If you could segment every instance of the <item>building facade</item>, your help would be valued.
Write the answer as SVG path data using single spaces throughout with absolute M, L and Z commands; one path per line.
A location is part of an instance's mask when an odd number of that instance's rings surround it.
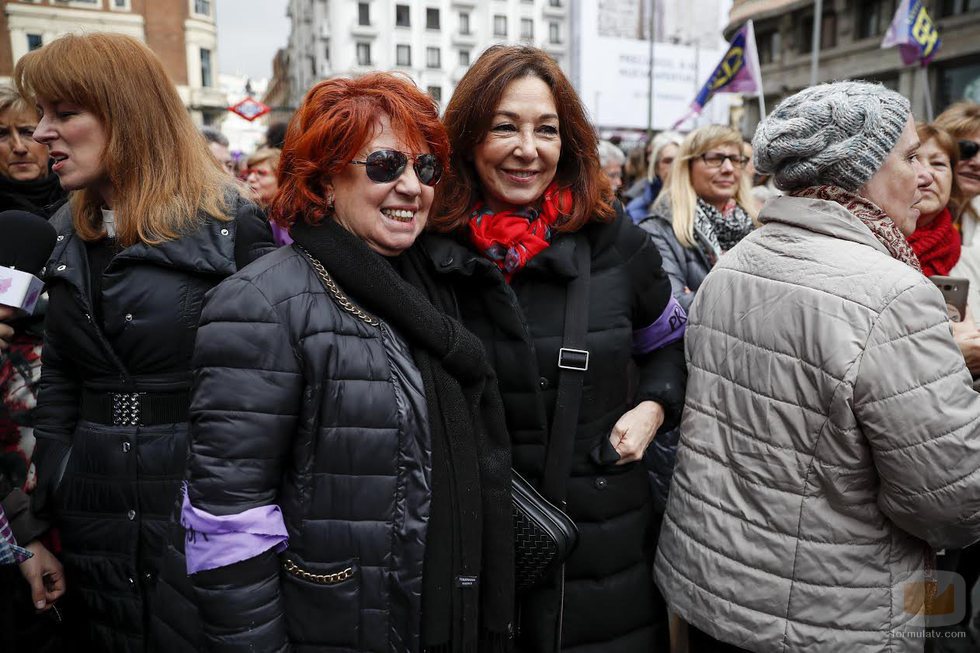
M 918 66 L 904 67 L 896 48 L 881 49 L 881 43 L 895 13 L 898 0 L 823 0 L 817 82 L 845 79 L 863 79 L 878 81 L 910 98 L 916 119 L 927 120 L 927 104 L 937 114 L 954 101 L 967 98 L 980 103 L 980 3 L 976 0 L 924 0 L 923 4 L 939 28 L 942 46 L 924 74 Z M 748 19 L 753 18 L 767 108 L 773 108 L 780 100 L 810 85 L 812 35 L 815 6 L 813 0 L 735 0 L 725 32 L 728 37 Z M 752 134 L 759 120 L 759 110 L 754 103 L 747 102 L 744 123 L 745 133 Z
M 161 59 L 168 73 L 176 84 L 182 99 L 198 123 L 211 124 L 220 121 L 225 114 L 226 98 L 219 86 L 217 64 L 217 37 L 214 0 L 5 0 L 0 18 L 0 82 L 8 83 L 16 61 L 28 51 L 36 49 L 68 32 L 104 31 L 127 34 L 144 41 Z
M 339 76 L 349 76 L 377 70 L 400 71 L 409 75 L 444 108 L 462 75 L 485 48 L 498 43 L 524 43 L 544 48 L 567 72 L 569 61 L 568 0 L 289 0 L 288 13 L 292 28 L 285 56 L 289 105 L 297 107 L 305 92 L 318 80 Z M 272 86 L 282 88 L 283 82 L 276 80 Z

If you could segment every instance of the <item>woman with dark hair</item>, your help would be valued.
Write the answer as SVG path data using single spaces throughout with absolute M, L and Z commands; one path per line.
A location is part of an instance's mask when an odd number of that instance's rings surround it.
M 597 137 L 571 84 L 547 53 L 531 47 L 496 46 L 486 50 L 461 80 L 443 116 L 452 149 L 451 178 L 437 190 L 434 230 L 444 233 L 425 236 L 424 245 L 436 268 L 454 288 L 462 321 L 482 340 L 498 376 L 512 442 L 515 469 L 537 485 L 555 504 L 564 505 L 579 529 L 579 544 L 560 572 L 521 597 L 518 645 L 526 650 L 666 651 L 667 642 L 666 612 L 650 576 L 655 538 L 650 487 L 644 467 L 636 464 L 659 429 L 672 427 L 678 421 L 686 374 L 682 346 L 684 314 L 674 300 L 657 251 L 647 236 L 611 205 L 612 194 L 597 157 Z M 580 323 L 583 343 L 571 348 L 568 323 Z M 567 429 L 554 433 L 555 419 L 568 421 Z M 582 383 L 577 394 L 560 389 Z M 569 400 L 556 408 L 559 395 Z
M 46 145 L 62 187 L 71 192 L 70 201 L 50 219 L 59 235 L 44 275 L 50 297 L 45 329 L 35 432 L 37 443 L 34 456 L 38 479 L 33 498 L 38 513 L 52 515 L 60 533 L 69 604 L 65 612 L 73 627 L 77 649 L 108 651 L 143 651 L 165 531 L 185 469 L 191 357 L 203 294 L 254 257 L 260 244 L 271 245 L 271 235 L 256 206 L 242 199 L 200 137 L 159 59 L 142 42 L 127 36 L 97 33 L 64 36 L 18 60 L 14 76 L 20 93 L 41 109 L 33 139 Z
M 433 101 L 405 78 L 380 73 L 321 82 L 309 91 L 288 130 L 280 164 L 282 184 L 270 212 L 295 240 L 220 285 L 207 300 L 198 337 L 188 482 L 181 520 L 188 532 L 184 548 L 203 634 L 190 607 L 180 612 L 181 597 L 162 584 L 161 650 L 289 650 L 450 652 L 507 650 L 513 611 L 513 530 L 510 500 L 510 453 L 499 393 L 479 341 L 439 309 L 453 300 L 436 286 L 425 260 L 412 245 L 428 220 L 434 193 L 448 155 L 448 142 Z

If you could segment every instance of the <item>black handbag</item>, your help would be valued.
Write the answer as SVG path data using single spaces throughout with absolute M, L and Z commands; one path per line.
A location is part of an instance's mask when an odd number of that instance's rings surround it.
M 584 349 L 587 331 L 588 291 L 590 272 L 590 245 L 586 237 L 575 238 L 578 275 L 567 285 L 563 345 L 558 354 L 558 377 L 557 396 L 540 492 L 513 470 L 512 489 L 515 550 L 515 585 L 519 593 L 535 587 L 552 571 L 556 570 L 573 551 L 578 541 L 578 530 L 573 521 L 564 511 L 567 478 L 570 470 L 583 383 L 588 364 L 588 351 Z

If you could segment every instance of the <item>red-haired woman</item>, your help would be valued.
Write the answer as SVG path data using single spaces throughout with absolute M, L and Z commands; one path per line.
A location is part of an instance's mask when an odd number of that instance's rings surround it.
M 462 78 L 444 114 L 452 151 L 451 178 L 437 189 L 434 228 L 445 235 L 427 235 L 422 242 L 440 275 L 454 287 L 462 321 L 481 338 L 497 372 L 511 436 L 515 469 L 535 482 L 577 522 L 580 543 L 565 564 L 564 591 L 559 574 L 522 597 L 519 645 L 530 651 L 576 650 L 667 651 L 666 612 L 651 577 L 655 531 L 650 484 L 640 458 L 658 430 L 676 426 L 682 405 L 686 376 L 682 344 L 684 312 L 673 298 L 656 246 L 621 212 L 610 206 L 612 195 L 596 154 L 597 137 L 571 84 L 546 52 L 530 47 L 495 46 L 486 51 Z M 584 346 L 568 347 L 576 334 L 565 332 L 567 306 L 569 322 L 583 323 Z M 553 419 L 578 412 L 565 431 L 553 432 Z M 576 384 L 585 375 L 580 393 L 558 389 Z M 555 409 L 558 395 L 568 395 L 568 405 Z M 588 301 L 577 299 L 584 284 Z
M 45 145 L 62 188 L 70 193 L 70 200 L 50 218 L 59 236 L 43 275 L 49 293 L 35 423 L 37 484 L 31 499 L 38 517 L 51 517 L 59 531 L 66 586 L 65 609 L 74 649 L 97 651 L 145 651 L 147 626 L 154 611 L 152 598 L 169 521 L 185 471 L 192 355 L 202 300 L 206 292 L 272 245 L 270 231 L 256 205 L 243 199 L 210 152 L 193 123 L 160 60 L 142 41 L 118 33 L 68 34 L 20 58 L 13 74 L 19 91 L 41 113 L 32 137 Z
M 280 164 L 281 187 L 271 207 L 272 219 L 289 230 L 294 241 L 227 280 L 212 292 L 204 309 L 197 343 L 188 485 L 180 521 L 187 530 L 184 551 L 204 634 L 192 632 L 189 614 L 168 606 L 158 643 L 167 652 L 192 646 L 203 650 L 465 651 L 506 649 L 513 611 L 513 570 L 509 445 L 499 395 L 479 341 L 437 307 L 452 301 L 434 286 L 423 256 L 411 247 L 428 220 L 434 193 L 448 155 L 448 142 L 432 100 L 403 77 L 379 73 L 321 82 L 310 90 L 289 127 Z M 160 590 L 177 599 L 170 586 Z

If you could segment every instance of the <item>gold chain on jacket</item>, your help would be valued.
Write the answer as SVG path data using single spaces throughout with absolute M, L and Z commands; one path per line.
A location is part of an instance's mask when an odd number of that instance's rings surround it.
M 320 277 L 324 285 L 328 291 L 342 309 L 352 314 L 365 322 L 373 326 L 380 326 L 380 320 L 368 314 L 359 307 L 342 292 L 320 261 L 314 257 L 311 253 L 298 244 L 297 247 L 307 258 L 314 269 Z
M 285 559 L 282 563 L 283 568 L 287 573 L 312 583 L 327 585 L 336 584 L 353 577 L 354 573 L 353 568 L 349 567 L 339 572 L 328 574 L 313 574 L 301 568 L 293 561 L 289 559 Z

